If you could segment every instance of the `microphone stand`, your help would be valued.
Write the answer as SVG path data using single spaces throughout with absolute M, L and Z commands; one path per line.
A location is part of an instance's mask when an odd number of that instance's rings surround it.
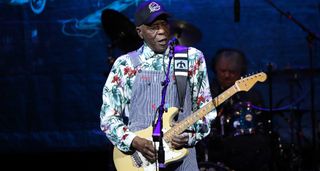
M 165 99 L 167 88 L 168 84 L 169 86 L 170 78 L 170 71 L 171 61 L 173 57 L 174 45 L 173 43 L 169 43 L 169 61 L 165 79 L 161 84 L 163 87 L 161 95 L 162 95 L 161 103 L 158 109 L 159 109 L 158 119 L 157 122 L 153 128 L 153 135 L 152 133 L 153 141 L 155 142 L 159 142 L 159 147 L 158 151 L 157 158 L 159 165 L 159 170 L 165 170 L 165 154 L 163 144 L 163 133 L 162 129 L 163 127 L 162 118 L 164 111 L 166 111 L 168 110 L 164 108 L 165 103 Z
M 317 120 L 314 105 L 314 100 L 315 100 L 314 96 L 315 92 L 314 83 L 314 74 L 315 76 L 314 69 L 314 53 L 313 55 L 314 49 L 314 40 L 320 40 L 320 37 L 311 31 L 307 28 L 300 22 L 296 19 L 288 12 L 284 12 L 273 3 L 272 0 L 266 0 L 267 2 L 281 14 L 283 15 L 293 22 L 298 26 L 305 32 L 308 34 L 306 38 L 308 43 L 309 53 L 310 76 L 310 93 L 311 111 L 312 131 L 312 141 L 313 153 L 314 160 L 318 159 L 317 158 L 316 154 L 318 150 L 317 136 L 316 132 L 317 126 Z M 312 161 L 315 162 L 317 162 L 316 161 Z

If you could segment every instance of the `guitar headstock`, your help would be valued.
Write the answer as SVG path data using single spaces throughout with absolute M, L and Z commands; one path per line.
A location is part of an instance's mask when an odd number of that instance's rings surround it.
M 267 79 L 267 75 L 263 72 L 261 72 L 256 74 L 255 74 L 241 79 L 235 82 L 235 84 L 240 90 L 238 91 L 249 91 L 254 85 L 255 84 L 258 82 L 263 82 Z

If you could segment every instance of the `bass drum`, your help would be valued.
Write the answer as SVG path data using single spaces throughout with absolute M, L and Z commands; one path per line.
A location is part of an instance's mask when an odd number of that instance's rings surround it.
M 253 135 L 250 134 L 246 135 L 232 137 L 229 137 L 222 140 L 222 151 L 223 161 L 226 165 L 235 170 L 243 171 L 247 171 L 252 170 L 252 171 L 259 170 L 270 170 L 270 167 L 272 159 L 272 149 L 270 139 L 268 136 L 262 135 Z
M 253 105 L 249 102 L 240 102 L 233 105 L 232 108 L 224 108 L 223 114 L 218 117 L 212 124 L 212 130 L 209 136 L 197 144 L 197 149 L 198 161 L 205 161 L 213 162 L 208 164 L 208 166 L 217 166 L 221 169 L 228 169 L 240 171 L 257 171 L 255 170 L 263 171 L 271 170 L 272 164 L 272 142 L 264 127 L 265 120 L 264 113 L 253 108 Z M 216 163 L 223 163 L 225 167 L 221 167 Z M 201 165 L 205 168 L 206 165 Z
M 207 137 L 213 139 L 205 139 L 197 144 L 197 159 L 199 162 L 199 169 L 205 170 L 214 169 L 226 170 L 247 171 L 257 171 L 255 170 L 264 171 L 271 170 L 273 161 L 272 156 L 273 150 L 271 138 L 269 136 L 258 134 L 245 134 L 247 135 L 224 137 L 225 138 L 217 137 Z

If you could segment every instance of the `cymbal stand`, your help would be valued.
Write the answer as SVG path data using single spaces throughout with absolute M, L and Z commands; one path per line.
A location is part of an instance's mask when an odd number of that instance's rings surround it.
M 112 66 L 115 61 L 115 58 L 113 53 L 114 47 L 115 46 L 111 43 L 107 45 L 108 56 L 107 59 L 108 59 L 107 63 Z
M 114 51 L 116 47 L 116 43 L 120 42 L 118 41 L 119 39 L 118 40 L 111 42 L 106 46 L 107 50 L 107 56 L 106 63 L 108 67 L 108 69 L 104 74 L 105 77 L 108 77 L 109 73 L 112 68 L 113 65 L 116 59 L 116 57 L 114 55 Z
M 268 114 L 267 118 L 268 116 L 268 120 L 267 124 L 268 122 L 267 128 L 268 134 L 271 135 L 272 133 L 273 128 L 272 121 L 273 105 L 273 90 L 272 92 L 273 88 L 273 77 L 272 70 L 273 72 L 273 67 L 271 63 L 269 63 L 267 67 L 268 67 L 268 82 L 269 98 L 269 110 Z
M 300 106 L 297 104 L 295 104 L 295 105 L 291 107 L 290 112 L 291 112 L 289 122 L 291 137 L 291 145 L 294 146 L 296 142 L 299 149 L 301 149 L 301 140 L 302 130 L 301 126 L 302 116 L 302 111 L 300 110 Z M 290 78 L 289 83 L 289 89 L 290 99 L 289 99 L 291 104 L 293 104 L 296 98 L 296 95 L 299 95 L 294 92 L 300 92 L 299 89 L 295 89 L 296 87 L 301 89 L 301 86 L 298 79 L 300 79 L 297 77 L 297 73 L 293 73 L 293 78 Z

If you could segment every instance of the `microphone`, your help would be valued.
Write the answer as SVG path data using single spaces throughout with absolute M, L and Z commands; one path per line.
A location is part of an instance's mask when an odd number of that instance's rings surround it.
M 239 22 L 240 20 L 240 0 L 234 0 L 234 22 Z
M 175 37 L 173 37 L 169 40 L 168 45 L 172 46 L 176 46 L 174 45 L 178 44 L 178 39 Z

